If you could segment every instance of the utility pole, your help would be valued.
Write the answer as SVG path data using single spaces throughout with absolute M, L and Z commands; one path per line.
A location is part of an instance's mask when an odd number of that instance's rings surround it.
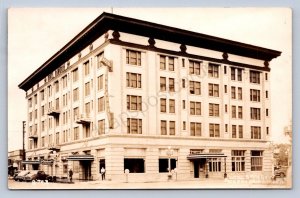
M 26 157 L 25 152 L 25 135 L 26 129 L 25 131 L 26 127 L 26 121 L 22 121 L 23 127 L 23 132 L 22 130 L 23 136 L 22 135 L 23 139 L 23 146 L 22 150 L 23 150 L 22 160 L 25 161 Z M 26 165 L 23 165 L 23 169 L 26 170 Z

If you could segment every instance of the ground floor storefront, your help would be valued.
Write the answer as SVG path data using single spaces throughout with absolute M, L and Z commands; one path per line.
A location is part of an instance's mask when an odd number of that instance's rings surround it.
M 72 169 L 74 181 L 91 181 L 102 180 L 101 173 L 101 169 L 105 168 L 105 181 L 131 182 L 144 182 L 167 181 L 171 180 L 176 181 L 220 179 L 241 178 L 241 179 L 255 176 L 258 178 L 271 178 L 272 174 L 272 154 L 265 142 L 243 142 L 243 144 L 237 143 L 217 141 L 211 142 L 200 140 L 170 141 L 158 139 L 151 141 L 140 138 L 129 138 L 125 140 L 118 137 L 114 138 L 91 141 L 83 147 L 81 143 L 62 146 L 56 151 L 45 149 L 32 152 L 26 152 L 28 157 L 25 163 L 28 169 L 34 169 L 43 170 L 50 175 L 60 177 L 69 177 L 69 170 Z

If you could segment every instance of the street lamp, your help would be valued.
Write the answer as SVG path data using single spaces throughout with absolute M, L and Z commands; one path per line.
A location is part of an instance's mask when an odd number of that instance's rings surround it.
M 168 178 L 170 181 L 171 177 L 171 157 L 173 154 L 173 149 L 171 149 L 171 146 L 168 146 L 167 154 L 168 158 Z

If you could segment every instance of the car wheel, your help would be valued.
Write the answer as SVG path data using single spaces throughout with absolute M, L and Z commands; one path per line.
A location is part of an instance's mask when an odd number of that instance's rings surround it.
M 285 175 L 284 173 L 280 173 L 280 177 L 282 178 L 286 176 Z

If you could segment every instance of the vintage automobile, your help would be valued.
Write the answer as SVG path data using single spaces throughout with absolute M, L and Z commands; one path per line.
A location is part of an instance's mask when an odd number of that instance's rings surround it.
M 29 171 L 27 170 L 23 171 L 20 171 L 14 178 L 15 181 L 24 181 L 25 176 L 29 174 Z
M 274 169 L 274 175 L 277 177 L 281 177 L 281 178 L 285 177 L 287 173 L 287 168 L 289 167 L 285 166 L 275 166 Z
M 41 181 L 45 181 L 48 176 L 44 171 L 36 170 L 32 171 L 30 171 L 30 173 L 25 176 L 24 181 L 29 182 L 41 180 Z

